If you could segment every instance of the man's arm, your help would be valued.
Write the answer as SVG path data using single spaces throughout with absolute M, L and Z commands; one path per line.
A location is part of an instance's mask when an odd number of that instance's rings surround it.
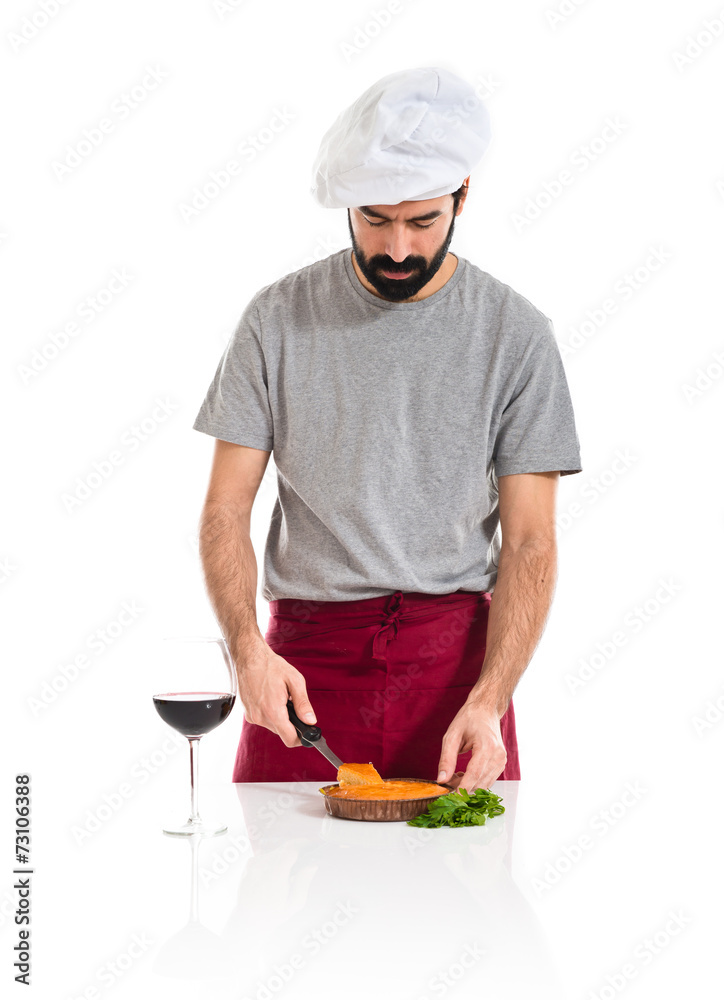
M 302 746 L 301 741 L 288 716 L 287 701 L 291 696 L 297 714 L 306 721 L 316 722 L 307 694 L 304 676 L 268 646 L 258 626 L 256 615 L 257 566 L 250 535 L 251 510 L 269 459 L 270 452 L 217 440 L 209 485 L 200 523 L 200 552 L 209 598 L 236 667 L 240 699 L 248 722 L 262 726 L 279 735 L 286 746 Z
M 499 480 L 499 505 L 502 539 L 497 578 L 489 612 L 485 657 L 481 676 L 469 695 L 502 718 L 518 681 L 526 668 L 541 637 L 550 608 L 556 581 L 557 557 L 555 518 L 555 503 L 559 472 L 502 476 Z
M 500 721 L 541 637 L 552 601 L 557 571 L 555 505 L 559 471 L 503 476 L 499 478 L 499 505 L 502 539 L 497 578 L 489 613 L 485 656 L 480 677 L 444 736 L 439 770 L 450 777 L 459 753 L 473 751 L 469 766 L 457 785 L 471 791 L 478 787 L 489 787 L 505 767 L 506 755 L 500 731 Z
M 250 649 L 263 640 L 256 618 L 257 565 L 250 535 L 250 523 L 253 504 L 269 460 L 270 452 L 217 440 L 209 483 L 200 522 L 200 553 L 209 597 L 235 664 L 243 663 Z

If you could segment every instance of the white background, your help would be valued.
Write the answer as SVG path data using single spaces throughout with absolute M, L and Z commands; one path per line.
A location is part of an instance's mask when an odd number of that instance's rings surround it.
M 169 733 L 153 711 L 142 657 L 152 637 L 165 632 L 215 633 L 195 545 L 214 441 L 190 429 L 222 352 L 247 301 L 262 285 L 348 244 L 345 212 L 320 209 L 309 195 L 310 167 L 321 136 L 339 112 L 380 76 L 407 67 L 438 64 L 487 91 L 494 138 L 473 179 L 451 248 L 521 293 L 553 320 L 566 367 L 582 450 L 583 473 L 561 479 L 559 494 L 560 577 L 547 631 L 515 696 L 523 780 L 549 792 L 534 856 L 518 859 L 525 885 L 633 781 L 647 793 L 610 835 L 631 846 L 628 898 L 591 899 L 577 875 L 534 905 L 552 936 L 566 923 L 567 971 L 578 995 L 585 996 L 675 904 L 693 915 L 689 930 L 627 991 L 641 997 L 692 984 L 711 959 L 698 875 L 721 878 L 721 861 L 713 852 L 722 743 L 721 582 L 721 428 L 724 363 L 721 299 L 724 150 L 721 122 L 724 10 L 702 2 L 655 4 L 653 0 L 563 3 L 557 23 L 544 3 L 461 2 L 243 3 L 71 0 L 43 22 L 38 5 L 10 1 L 3 6 L 1 235 L 4 467 L 1 595 L 5 705 L 10 722 L 1 799 L 10 801 L 12 774 L 33 773 L 36 846 L 47 853 L 44 893 L 52 891 L 52 864 L 83 870 L 83 849 L 71 832 L 120 782 L 132 780 L 125 815 L 141 817 L 161 787 L 185 797 L 186 760 L 177 752 L 144 783 L 128 778 Z M 241 721 L 239 706 L 227 724 L 202 744 L 202 778 L 229 780 Z M 243 169 L 189 221 L 181 207 L 235 156 Z M 259 566 L 276 490 L 271 462 L 254 510 L 253 535 Z M 115 450 L 123 459 L 89 496 L 69 509 L 68 496 Z M 236 152 L 281 110 L 290 122 L 248 162 Z M 100 654 L 87 645 L 97 629 L 111 629 L 125 601 L 138 615 Z M 105 118 L 114 127 L 60 177 L 58 165 Z M 123 442 L 162 399 L 171 411 L 134 450 Z M 604 134 L 607 119 L 618 121 L 620 134 L 579 168 L 580 150 Z M 89 300 L 108 286 L 115 269 L 127 275 L 125 288 L 89 316 Z M 546 187 L 566 168 L 573 178 L 557 197 L 545 197 Z M 611 298 L 616 311 L 573 336 Z M 135 93 L 135 107 L 121 114 L 116 100 Z M 537 202 L 536 218 L 518 226 L 515 219 Z M 637 290 L 623 294 L 620 283 L 636 271 Z M 85 652 L 89 663 L 74 675 L 70 663 Z M 259 598 L 259 624 L 264 630 L 269 610 Z M 10 854 L 0 878 L 10 887 Z M 77 335 L 62 339 L 71 320 Z

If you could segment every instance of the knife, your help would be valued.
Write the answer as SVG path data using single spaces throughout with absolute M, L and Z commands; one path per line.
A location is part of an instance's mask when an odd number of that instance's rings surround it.
M 330 750 L 318 726 L 306 724 L 299 719 L 295 711 L 291 698 L 287 703 L 288 715 L 298 733 L 303 746 L 317 748 L 337 770 L 343 765 L 343 761 Z

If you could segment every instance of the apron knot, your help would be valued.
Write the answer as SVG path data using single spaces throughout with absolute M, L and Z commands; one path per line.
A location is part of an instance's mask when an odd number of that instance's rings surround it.
M 380 627 L 374 636 L 373 645 L 373 658 L 384 660 L 387 642 L 392 638 L 396 637 L 398 632 L 398 619 L 401 613 L 404 598 L 402 592 L 395 592 L 390 599 Z

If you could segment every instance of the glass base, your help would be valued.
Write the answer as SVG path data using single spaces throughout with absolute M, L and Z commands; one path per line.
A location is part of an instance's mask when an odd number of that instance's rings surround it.
M 189 819 L 185 824 L 178 826 L 168 826 L 163 828 L 163 833 L 168 836 L 186 837 L 188 836 L 211 837 L 222 835 L 228 831 L 228 825 L 203 820 L 194 822 Z

